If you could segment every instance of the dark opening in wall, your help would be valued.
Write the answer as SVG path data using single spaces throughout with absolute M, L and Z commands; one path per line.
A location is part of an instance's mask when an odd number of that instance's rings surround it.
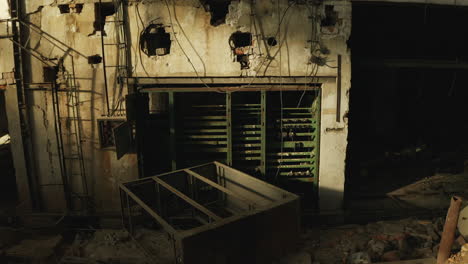
M 80 13 L 82 12 L 83 6 L 85 4 L 61 4 L 63 5 L 58 5 L 58 7 L 60 11 L 61 14 L 70 13 Z
M 96 54 L 97 55 L 88 56 L 88 64 L 98 64 L 102 62 L 102 57 L 100 55 Z
M 114 15 L 116 11 L 115 8 L 114 3 L 95 3 L 95 20 L 93 24 L 94 28 L 94 32 L 99 31 L 101 31 L 101 34 L 106 35 L 104 28 L 107 15 L 108 16 Z
M 228 14 L 229 10 L 229 6 L 231 2 L 231 0 L 200 0 L 201 4 L 204 6 L 205 10 L 206 11 L 211 13 L 211 17 L 210 24 L 213 26 L 217 26 L 225 23 L 226 15 Z
M 64 4 L 62 5 L 58 5 L 58 7 L 60 11 L 61 14 L 68 13 L 70 13 L 70 9 L 68 4 Z
M 49 83 L 55 83 L 57 80 L 57 76 L 59 69 L 59 67 L 57 66 L 53 67 L 43 67 L 43 76 L 44 82 Z
M 277 45 L 277 41 L 275 37 L 269 37 L 267 40 L 267 44 L 270 46 L 275 46 Z
M 237 31 L 232 34 L 229 40 L 229 41 L 231 48 L 237 48 L 251 46 L 252 44 L 252 34 L 249 32 L 243 32 Z
M 167 33 L 163 25 L 161 24 L 151 24 L 141 33 L 140 40 L 140 47 L 143 52 L 148 56 L 162 56 L 166 55 L 170 53 L 171 44 L 170 33 Z
M 338 12 L 335 11 L 333 5 L 326 5 L 325 8 L 325 17 L 322 19 L 321 24 L 322 27 L 332 27 L 336 25 L 338 21 Z
M 241 69 L 247 69 L 250 67 L 249 58 L 249 49 L 252 45 L 252 34 L 249 32 L 243 32 L 237 31 L 232 34 L 229 39 L 229 44 L 234 56 L 235 56 L 235 61 L 239 62 L 241 66 Z

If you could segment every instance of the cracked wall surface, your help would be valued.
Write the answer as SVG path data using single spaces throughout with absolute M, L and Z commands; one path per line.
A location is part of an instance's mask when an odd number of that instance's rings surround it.
M 173 77 L 223 76 L 295 76 L 302 77 L 314 73 L 318 76 L 337 76 L 338 55 L 342 57 L 341 72 L 341 94 L 337 95 L 337 84 L 331 83 L 324 84 L 322 96 L 320 166 L 320 204 L 322 212 L 333 212 L 341 210 L 344 186 L 344 168 L 347 132 L 348 91 L 350 87 L 350 53 L 346 44 L 351 28 L 351 5 L 349 1 L 327 1 L 318 5 L 291 4 L 289 0 L 271 1 L 258 1 L 253 5 L 247 0 L 231 1 L 225 23 L 215 26 L 211 24 L 211 14 L 196 0 L 160 0 L 131 2 L 128 7 L 131 46 L 132 76 Z M 91 67 L 85 59 L 78 56 L 74 59 L 78 87 L 91 92 L 79 94 L 83 131 L 83 144 L 88 184 L 98 212 L 119 211 L 118 182 L 137 178 L 137 162 L 135 154 L 128 154 L 118 161 L 114 151 L 100 149 L 96 120 L 106 114 L 104 83 L 102 63 Z M 57 172 L 58 159 L 50 94 L 47 90 L 33 89 L 28 91 L 28 95 L 36 161 L 38 165 L 38 177 L 42 185 L 41 194 L 47 211 L 62 211 L 64 206 L 62 190 Z M 58 5 L 71 3 L 67 1 L 44 0 L 40 1 L 27 1 L 26 12 L 30 21 L 71 47 L 88 56 L 102 53 L 100 35 L 95 33 L 95 1 L 76 1 L 84 4 L 81 13 L 61 13 Z M 144 28 L 153 23 L 162 24 L 171 37 L 171 52 L 164 56 L 148 56 L 140 50 L 139 37 Z M 243 69 L 235 59 L 228 38 L 236 31 L 253 33 L 252 46 L 247 49 L 249 68 Z M 42 62 L 32 59 L 30 70 L 33 84 L 43 82 Z M 110 101 L 115 103 L 119 98 L 115 71 L 108 71 Z M 338 17 L 335 25 L 320 26 L 325 13 L 325 5 L 332 5 Z M 105 41 L 112 41 L 116 36 L 115 24 L 109 22 L 116 16 L 107 16 L 104 28 L 106 34 Z M 45 54 L 52 48 L 42 38 L 32 37 L 31 46 Z M 108 66 L 118 62 L 118 53 L 116 47 L 106 47 L 106 59 Z M 11 55 L 11 44 L 0 38 L 0 50 Z M 1 72 L 12 71 L 13 65 L 8 62 L 1 62 L 0 67 Z M 81 181 L 73 177 L 70 181 L 75 191 L 80 192 Z M 336 120 L 337 96 L 341 97 L 340 120 Z M 312 56 L 317 56 L 322 63 L 320 67 L 310 63 Z M 277 45 L 269 45 L 267 39 L 273 37 L 277 40 Z M 51 57 L 61 56 L 59 51 L 52 51 Z

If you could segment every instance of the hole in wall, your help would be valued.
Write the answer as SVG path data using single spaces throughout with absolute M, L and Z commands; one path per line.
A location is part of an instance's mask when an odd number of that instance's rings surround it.
M 240 63 L 241 67 L 241 69 L 248 69 L 250 68 L 249 57 L 250 56 L 243 54 L 245 55 L 237 55 L 236 57 L 236 61 Z
M 100 55 L 96 54 L 97 55 L 88 56 L 88 64 L 98 64 L 102 62 L 102 57 Z
M 72 13 L 81 13 L 83 8 L 84 4 L 60 4 L 62 5 L 58 5 L 58 7 L 60 11 L 61 14 Z
M 115 14 L 116 10 L 115 9 L 114 3 L 95 3 L 95 20 L 93 24 L 94 28 L 94 33 L 98 31 L 99 31 L 105 36 L 106 34 L 104 30 L 105 23 L 106 21 L 106 17 Z
M 148 56 L 162 56 L 166 55 L 170 53 L 171 44 L 170 33 L 167 33 L 163 25 L 161 24 L 151 24 L 141 33 L 140 38 L 140 47 L 143 52 Z
M 57 80 L 57 76 L 59 69 L 59 67 L 57 66 L 53 67 L 43 67 L 43 76 L 44 82 L 49 83 L 55 83 Z
M 250 65 L 249 58 L 249 49 L 252 45 L 252 34 L 249 32 L 243 32 L 237 31 L 232 34 L 229 39 L 229 44 L 235 58 L 235 61 L 239 62 L 241 66 L 241 69 L 249 69 Z
M 252 34 L 249 32 L 242 32 L 239 31 L 235 32 L 230 36 L 229 43 L 231 47 L 232 48 L 236 48 L 247 47 L 252 45 Z
M 274 37 L 269 37 L 267 40 L 267 44 L 270 46 L 276 46 L 278 44 L 276 38 Z
M 204 7 L 206 12 L 210 12 L 211 16 L 210 24 L 213 26 L 218 26 L 225 23 L 226 17 L 229 11 L 229 6 L 231 2 L 231 0 L 200 0 L 201 3 Z
M 58 5 L 58 7 L 60 11 L 61 14 L 70 13 L 70 8 L 68 4 L 64 4 L 62 5 Z
M 334 10 L 334 6 L 332 5 L 326 5 L 325 8 L 325 16 L 321 21 L 321 26 L 324 27 L 332 27 L 336 25 L 338 21 L 338 12 Z

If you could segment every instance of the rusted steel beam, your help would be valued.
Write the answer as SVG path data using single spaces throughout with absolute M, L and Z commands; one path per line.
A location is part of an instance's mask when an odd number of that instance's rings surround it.
M 437 257 L 437 264 L 445 264 L 450 256 L 452 246 L 454 241 L 456 228 L 457 228 L 458 219 L 462 200 L 460 197 L 454 196 L 451 200 L 450 206 L 448 210 L 445 222 L 441 240 L 439 249 Z
M 177 196 L 196 208 L 211 218 L 216 221 L 219 221 L 223 219 L 209 210 L 205 207 L 193 200 L 167 183 L 161 179 L 157 177 L 153 177 L 153 180 L 171 192 L 177 195 Z
M 184 171 L 194 177 L 204 182 L 221 191 L 236 198 L 241 201 L 248 205 L 251 208 L 255 208 L 256 204 L 253 202 L 243 197 L 236 193 L 235 193 L 228 189 L 212 181 L 207 178 L 202 176 L 195 172 L 188 169 L 185 169 Z
M 209 88 L 205 87 L 198 87 L 194 86 L 182 87 L 147 87 L 149 88 L 144 87 L 138 90 L 141 92 L 149 93 L 154 92 L 208 92 L 212 91 L 235 92 L 245 92 L 268 91 L 294 91 L 315 90 L 318 88 L 314 86 L 310 86 L 304 87 L 304 84 L 290 85 L 286 84 L 284 85 L 244 85 L 234 86 L 212 87 Z

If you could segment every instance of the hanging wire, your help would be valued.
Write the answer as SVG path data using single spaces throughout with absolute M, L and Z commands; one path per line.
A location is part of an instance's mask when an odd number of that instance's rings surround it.
M 139 10 L 139 3 L 137 3 L 135 8 L 137 16 L 141 22 L 142 30 L 140 31 L 139 25 L 137 22 L 137 29 L 140 33 L 138 36 L 137 44 L 138 42 L 139 44 L 141 40 L 140 38 L 142 33 L 145 29 L 145 26 L 140 13 Z M 138 47 L 138 43 L 137 46 L 137 47 L 139 55 L 140 63 L 147 77 L 151 77 L 150 76 L 145 67 L 143 63 L 141 52 L 141 48 Z
M 175 0 L 172 1 L 173 6 L 173 10 L 174 18 L 179 28 L 189 44 L 194 51 L 198 57 L 203 66 L 204 71 L 204 75 L 206 78 L 206 67 L 204 61 L 190 40 L 187 36 L 181 24 L 178 19 L 176 11 L 175 2 Z

